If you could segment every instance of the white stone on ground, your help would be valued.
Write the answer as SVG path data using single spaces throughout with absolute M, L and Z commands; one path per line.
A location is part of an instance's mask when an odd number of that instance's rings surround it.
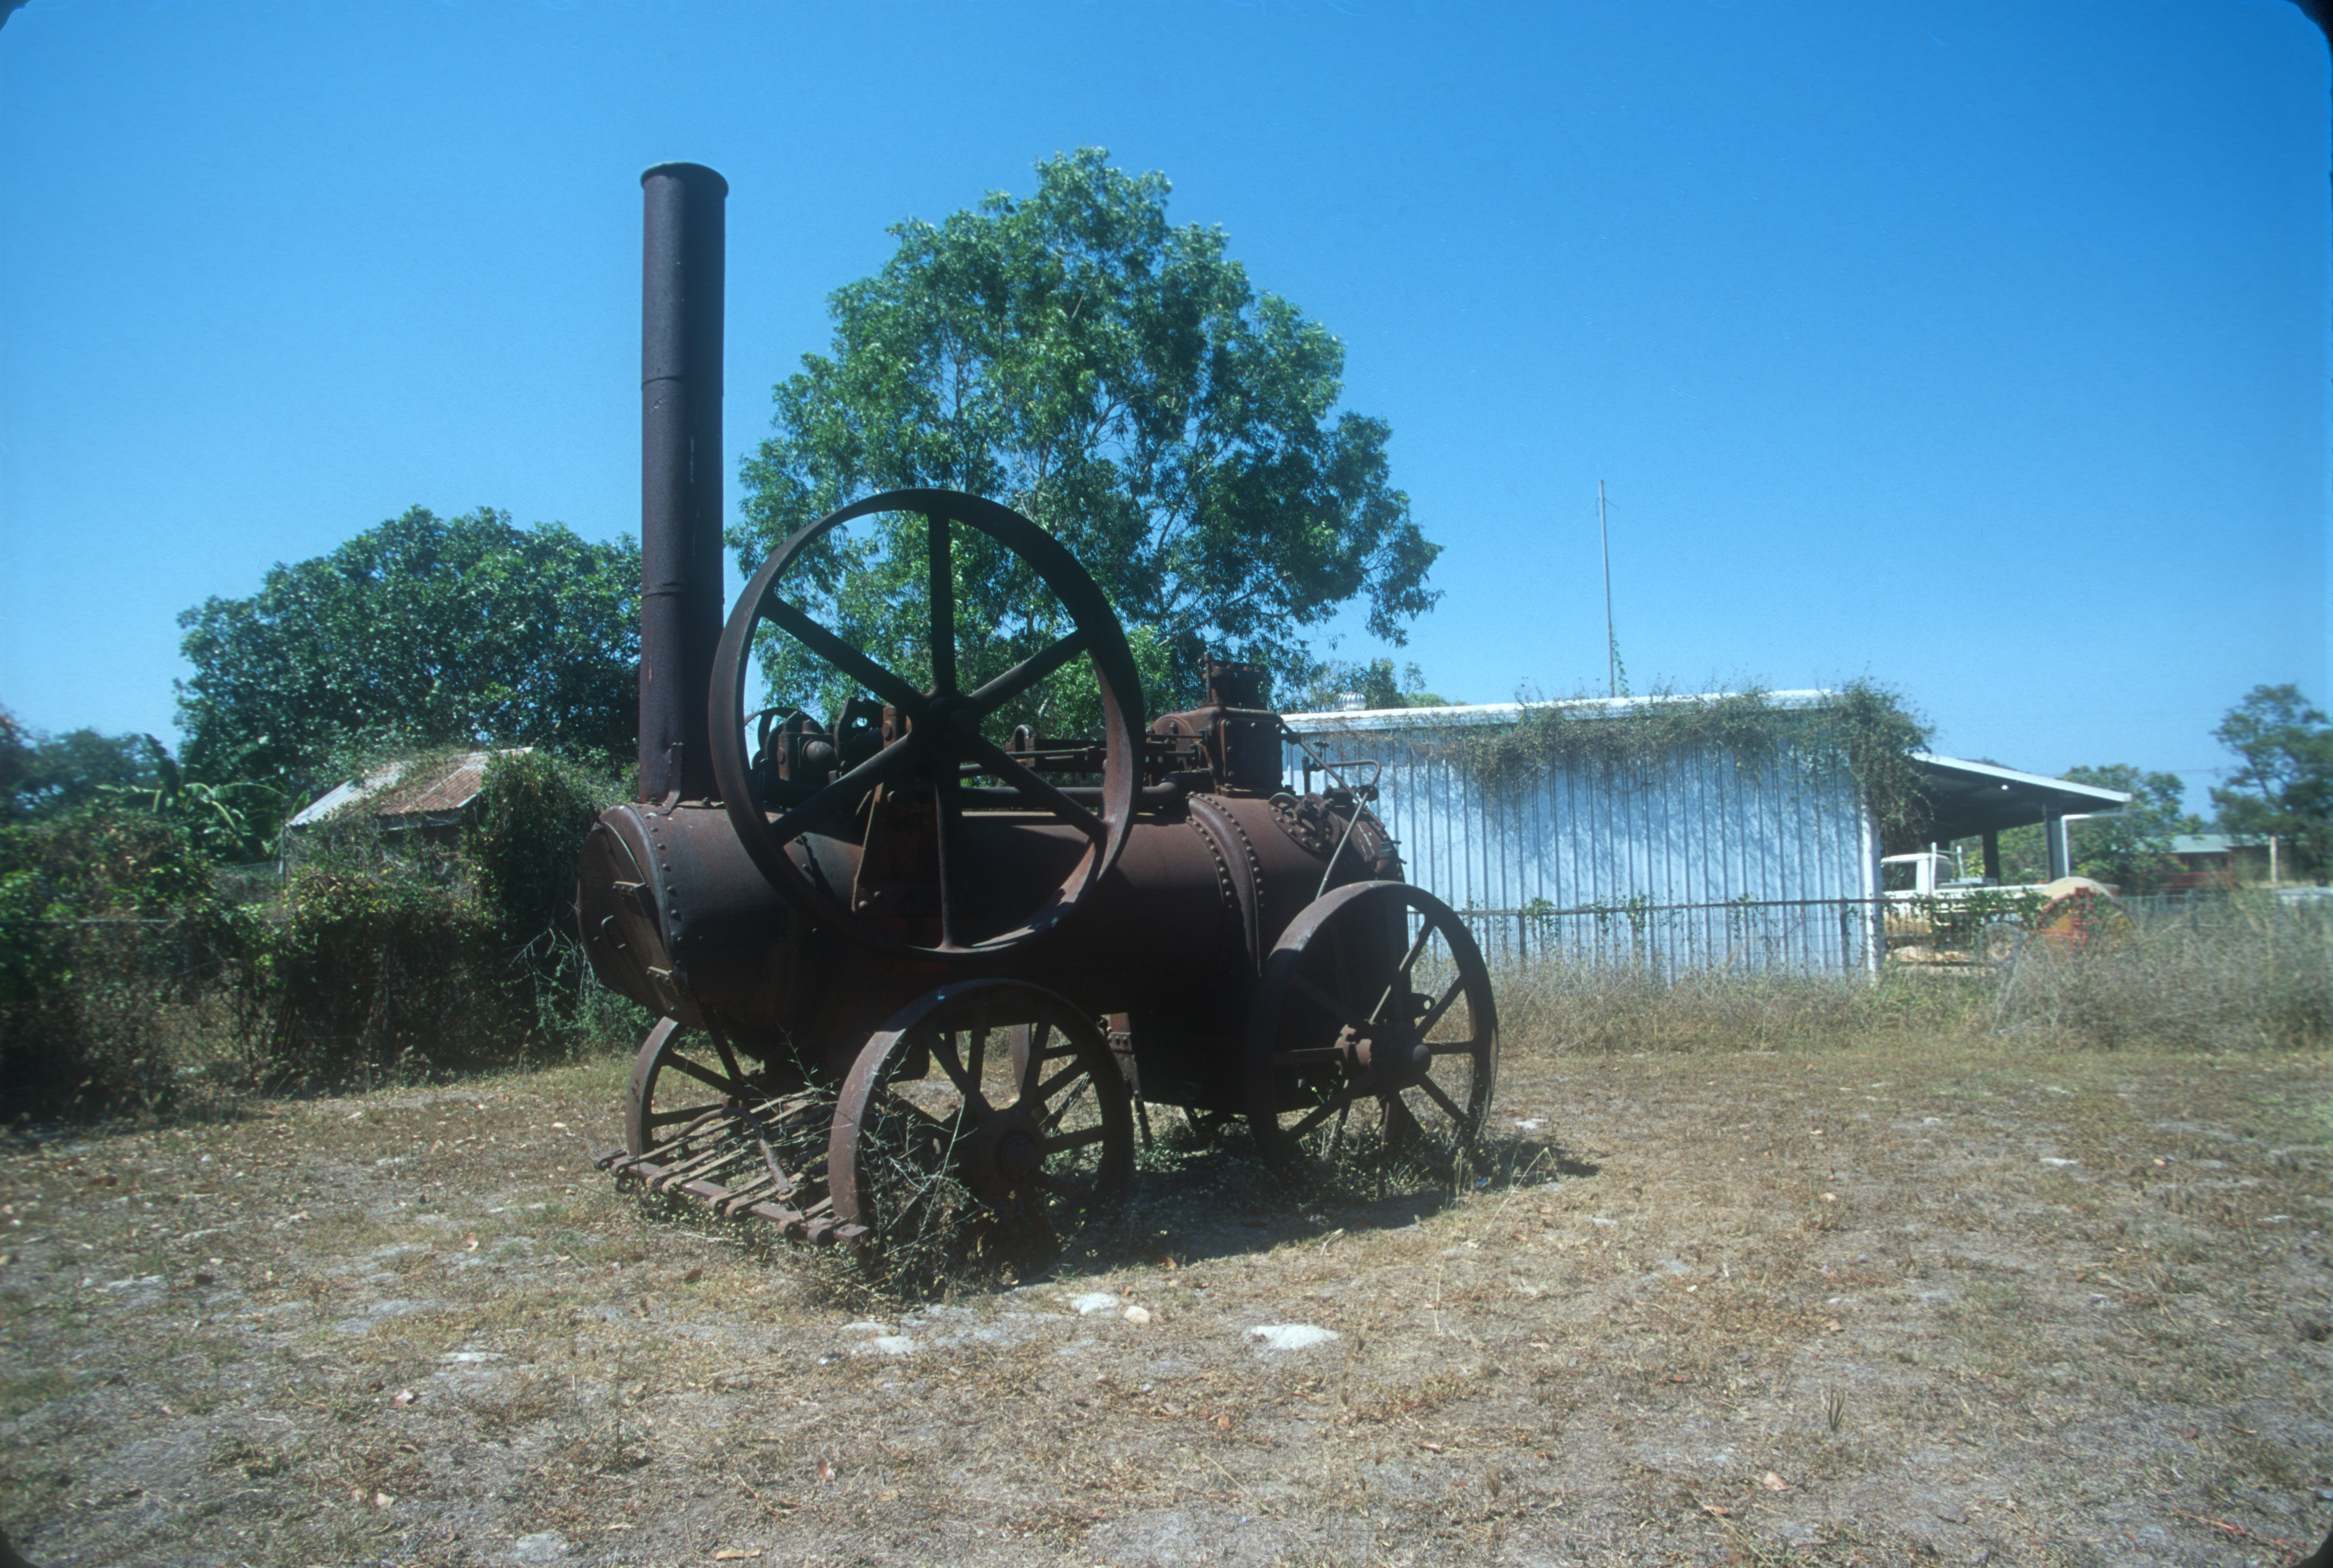
M 1093 1292 L 1069 1298 L 1068 1304 L 1081 1316 L 1116 1310 L 1119 1304 L 1119 1297 L 1108 1293 Z
M 1277 1324 L 1253 1327 L 1247 1331 L 1250 1336 L 1259 1341 L 1263 1349 L 1289 1351 L 1303 1349 L 1336 1340 L 1339 1337 L 1334 1331 L 1311 1324 Z

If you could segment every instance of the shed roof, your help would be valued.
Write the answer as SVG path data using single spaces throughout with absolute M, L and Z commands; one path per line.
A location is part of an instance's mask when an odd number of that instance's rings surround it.
M 309 803 L 285 824 L 290 828 L 312 827 L 361 801 L 376 819 L 398 826 L 449 816 L 466 809 L 481 794 L 485 771 L 494 756 L 523 755 L 532 747 L 464 753 L 430 760 L 427 766 L 410 759 L 393 761 L 368 773 L 362 779 L 345 782 Z
M 2174 855 L 2228 853 L 2237 848 L 2259 848 L 2261 841 L 2219 833 L 2174 835 L 2170 840 L 2169 852 Z
M 1993 764 L 1916 753 L 1912 757 L 1931 812 L 1930 837 L 1941 842 L 2040 822 L 2052 816 L 2116 813 L 2130 802 L 2129 794 L 2027 773 Z
M 1582 717 L 1680 703 L 1707 702 L 1730 694 L 1716 693 L 1699 695 L 1663 695 L 1604 698 L 1580 697 L 1544 703 L 1507 703 L 1286 714 L 1282 722 L 1297 733 L 1338 732 L 1367 733 L 1520 723 L 1528 712 L 1556 708 Z M 1781 708 L 1811 707 L 1829 694 L 1820 689 L 1765 692 L 1766 702 Z

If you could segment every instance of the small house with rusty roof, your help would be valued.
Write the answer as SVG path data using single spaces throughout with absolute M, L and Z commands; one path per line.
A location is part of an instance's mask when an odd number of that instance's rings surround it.
M 453 845 L 465 827 L 475 821 L 488 765 L 497 756 L 524 755 L 531 747 L 452 754 L 388 762 L 318 796 L 285 823 L 286 856 L 299 837 L 350 810 L 366 813 L 383 834 L 413 835 L 411 842 Z

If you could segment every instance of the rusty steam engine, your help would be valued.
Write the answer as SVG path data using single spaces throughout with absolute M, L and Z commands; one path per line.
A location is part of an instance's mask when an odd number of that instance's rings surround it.
M 764 562 L 723 622 L 719 489 L 725 182 L 709 168 L 668 163 L 647 171 L 643 358 L 643 575 L 638 800 L 603 813 L 581 853 L 576 899 L 581 935 L 600 976 L 661 1017 L 641 1046 L 625 1101 L 625 1145 L 601 1159 L 622 1178 L 774 1222 L 802 1238 L 891 1247 L 984 1227 L 1050 1242 L 1104 1214 L 1125 1189 L 1153 1107 L 1246 1119 L 1263 1157 L 1280 1169 L 1323 1160 L 1459 1158 L 1483 1121 L 1493 1092 L 1497 1026 L 1488 973 L 1461 919 L 1403 877 L 1366 780 L 1307 757 L 1301 794 L 1286 787 L 1286 731 L 1258 666 L 1211 661 L 1203 705 L 1146 721 L 1137 663 L 1106 596 L 1051 534 L 994 501 L 938 489 L 869 495 L 801 530 Z M 913 679 L 816 620 L 799 602 L 822 540 L 883 515 L 923 546 L 928 630 Z M 1049 641 L 977 682 L 963 675 L 955 599 L 967 544 L 1033 582 Z M 785 640 L 857 692 L 830 715 L 746 708 L 754 660 L 773 638 Z M 1006 723 L 1045 682 L 1071 678 L 1099 695 L 1098 732 L 1055 737 Z

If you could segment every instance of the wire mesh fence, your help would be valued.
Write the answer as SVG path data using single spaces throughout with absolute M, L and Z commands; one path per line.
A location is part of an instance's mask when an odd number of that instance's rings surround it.
M 1884 951 L 1887 900 L 1862 898 L 1729 900 L 1722 902 L 1660 903 L 1640 898 L 1571 908 L 1465 909 L 1458 911 L 1491 964 L 1502 967 L 1549 963 L 1630 968 L 1671 979 L 1686 971 L 1785 969 L 1806 973 L 1848 974 L 1870 969 Z

